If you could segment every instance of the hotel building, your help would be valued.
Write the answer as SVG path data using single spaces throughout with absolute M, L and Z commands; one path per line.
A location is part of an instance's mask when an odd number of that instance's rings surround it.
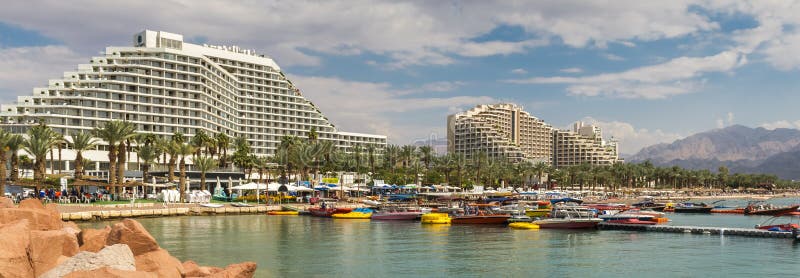
M 448 116 L 448 153 L 460 153 L 470 157 L 481 150 L 491 157 L 504 157 L 514 162 L 522 161 L 545 162 L 559 168 L 582 164 L 606 165 L 618 162 L 617 142 L 612 140 L 607 142 L 602 139 L 602 133 L 599 127 L 580 123 L 575 124 L 572 131 L 564 131 L 555 129 L 550 125 L 524 111 L 519 105 L 505 103 L 503 104 L 479 105 L 467 111 Z
M 310 129 L 316 129 L 319 140 L 331 140 L 340 150 L 347 151 L 354 145 L 374 145 L 381 149 L 386 145 L 387 136 L 345 132 L 339 131 L 323 114 L 285 75 L 272 59 L 249 50 L 233 46 L 198 45 L 184 42 L 183 35 L 146 30 L 133 36 L 133 47 L 107 47 L 103 55 L 89 59 L 87 64 L 79 64 L 77 70 L 65 72 L 61 78 L 49 80 L 46 87 L 34 88 L 32 95 L 18 97 L 16 104 L 0 105 L 0 124 L 4 129 L 17 133 L 25 132 L 31 125 L 44 122 L 58 132 L 67 135 L 90 130 L 111 120 L 125 120 L 135 124 L 139 132 L 145 132 L 167 137 L 178 131 L 189 138 L 201 130 L 210 135 L 224 133 L 231 137 L 246 137 L 256 155 L 267 156 L 274 154 L 282 136 L 306 137 Z M 92 161 L 108 161 L 106 153 L 87 154 Z M 70 154 L 65 154 L 63 160 L 69 160 Z

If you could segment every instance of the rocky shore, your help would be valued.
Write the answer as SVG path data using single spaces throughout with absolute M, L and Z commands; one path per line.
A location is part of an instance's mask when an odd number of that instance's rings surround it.
M 149 232 L 137 220 L 125 219 L 103 229 L 79 229 L 75 223 L 62 221 L 60 213 L 54 204 L 43 205 L 39 200 L 33 199 L 24 200 L 16 207 L 10 199 L 0 197 L 0 277 L 129 277 L 253 277 L 257 264 L 250 262 L 230 265 L 224 268 L 205 266 L 201 266 L 192 261 L 182 262 L 161 248 Z

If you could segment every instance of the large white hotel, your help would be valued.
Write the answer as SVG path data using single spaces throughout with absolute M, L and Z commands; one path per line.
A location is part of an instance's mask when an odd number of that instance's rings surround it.
M 49 80 L 46 87 L 34 88 L 32 95 L 18 97 L 17 104 L 0 105 L 0 118 L 3 128 L 18 133 L 41 121 L 63 134 L 69 135 L 79 131 L 88 131 L 110 120 L 125 120 L 136 124 L 139 132 L 147 132 L 165 136 L 178 132 L 190 137 L 202 129 L 208 134 L 224 133 L 232 137 L 246 137 L 256 155 L 273 155 L 283 135 L 305 137 L 312 128 L 318 132 L 320 140 L 330 140 L 344 152 L 357 144 L 374 145 L 381 149 L 386 145 L 387 136 L 344 132 L 338 130 L 310 100 L 306 99 L 272 59 L 235 46 L 198 45 L 184 42 L 183 35 L 146 30 L 133 36 L 133 47 L 107 47 L 103 56 L 87 59 L 88 64 L 79 64 L 77 70 L 65 72 L 62 78 Z M 108 160 L 104 155 L 90 155 L 90 159 Z
M 517 162 L 521 161 L 544 162 L 558 168 L 573 166 L 582 164 L 601 165 L 608 165 L 623 161 L 618 156 L 618 143 L 613 140 L 604 141 L 599 127 L 578 122 L 574 124 L 572 130 L 559 130 L 526 112 L 518 105 L 506 103 L 488 105 L 479 105 L 469 110 L 448 116 L 448 152 L 464 154 L 468 158 L 479 152 L 485 152 L 489 157 L 504 158 Z

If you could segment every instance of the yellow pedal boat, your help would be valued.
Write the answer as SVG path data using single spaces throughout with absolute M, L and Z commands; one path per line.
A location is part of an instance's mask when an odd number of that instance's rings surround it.
M 450 216 L 446 213 L 428 213 L 421 216 L 421 223 L 424 224 L 450 224 L 451 220 Z
M 346 213 L 339 214 L 335 214 L 331 215 L 332 218 L 341 219 L 368 219 L 372 217 L 373 212 L 371 209 L 367 208 L 357 208 L 350 212 Z
M 539 225 L 531 223 L 525 222 L 516 222 L 514 223 L 510 223 L 509 226 L 510 228 L 515 229 L 521 229 L 536 230 L 540 229 Z

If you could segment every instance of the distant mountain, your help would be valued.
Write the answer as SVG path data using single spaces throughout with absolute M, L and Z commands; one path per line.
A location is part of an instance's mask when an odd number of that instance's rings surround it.
M 720 166 L 726 166 L 734 173 L 768 173 L 775 174 L 784 179 L 800 179 L 800 130 L 792 129 L 781 129 L 769 130 L 762 128 L 751 128 L 739 125 L 727 127 L 696 134 L 669 144 L 659 144 L 644 148 L 636 154 L 626 159 L 627 161 L 638 162 L 649 160 L 656 165 L 665 166 L 677 165 L 683 167 L 693 169 L 708 169 L 714 171 Z

